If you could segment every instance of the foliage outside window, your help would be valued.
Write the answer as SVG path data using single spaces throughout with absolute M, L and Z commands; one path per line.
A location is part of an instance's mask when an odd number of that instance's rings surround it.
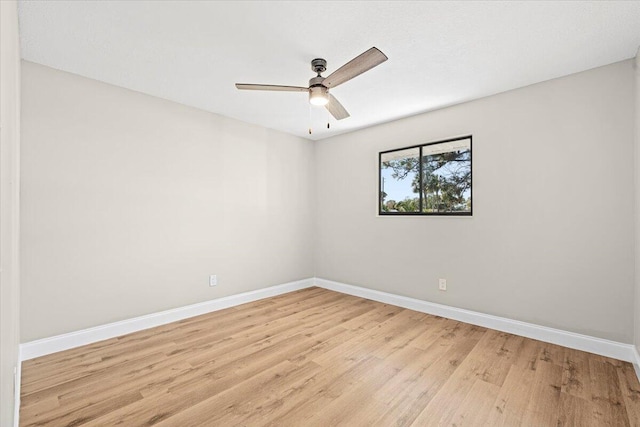
M 384 215 L 462 215 L 471 216 L 472 210 L 471 135 L 466 137 L 453 139 L 404 148 L 386 151 L 379 153 L 379 214 Z

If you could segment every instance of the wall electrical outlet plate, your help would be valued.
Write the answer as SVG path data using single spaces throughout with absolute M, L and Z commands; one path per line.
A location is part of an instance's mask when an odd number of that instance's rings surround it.
M 210 275 L 209 284 L 210 287 L 217 286 L 217 275 Z
M 447 283 L 446 279 L 439 279 L 439 290 L 444 291 L 448 290 L 447 289 Z

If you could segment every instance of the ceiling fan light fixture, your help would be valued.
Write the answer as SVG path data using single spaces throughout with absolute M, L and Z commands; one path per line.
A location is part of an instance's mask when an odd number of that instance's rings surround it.
M 322 86 L 309 87 L 309 101 L 312 105 L 321 106 L 325 106 L 329 101 L 329 97 L 327 87 Z
M 311 63 L 311 68 L 317 75 L 309 80 L 309 87 L 276 85 L 236 83 L 237 89 L 244 90 L 278 91 L 293 92 L 308 92 L 309 96 L 309 101 L 311 105 L 324 106 L 331 115 L 337 120 L 342 120 L 350 117 L 349 113 L 335 97 L 329 93 L 329 88 L 333 89 L 339 85 L 344 83 L 379 65 L 389 58 L 377 48 L 373 47 L 356 57 L 339 68 L 325 78 L 320 74 L 326 70 L 326 60 L 319 58 L 313 59 Z

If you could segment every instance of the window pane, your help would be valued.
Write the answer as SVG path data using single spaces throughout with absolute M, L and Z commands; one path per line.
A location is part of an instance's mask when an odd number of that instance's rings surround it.
M 438 144 L 422 146 L 423 178 L 422 192 L 423 200 L 423 213 L 448 213 L 452 212 L 459 213 L 471 213 L 471 151 L 470 138 Z
M 408 149 L 381 154 L 380 177 L 380 193 L 381 212 L 420 212 L 419 193 L 419 148 Z

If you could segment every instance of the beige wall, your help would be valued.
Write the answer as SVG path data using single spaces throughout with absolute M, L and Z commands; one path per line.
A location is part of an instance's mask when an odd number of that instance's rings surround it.
M 635 132 L 635 197 L 636 201 L 635 218 L 635 266 L 636 270 L 635 279 L 635 314 L 634 323 L 635 329 L 634 344 L 640 353 L 640 49 L 639 47 L 635 60 Z
M 22 216 L 23 226 L 22 343 L 28 341 L 313 276 L 312 229 L 314 223 L 313 196 L 313 146 L 310 141 L 223 117 L 28 62 L 23 62 L 23 146 Z M 209 274 L 218 274 L 218 287 L 208 287 Z
M 315 143 L 27 62 L 23 63 L 23 259 L 22 342 L 311 276 L 320 277 L 623 342 L 633 342 L 634 246 L 634 183 L 634 70 L 630 60 Z M 474 136 L 474 217 L 393 218 L 376 216 L 377 151 L 466 134 Z M 448 278 L 449 290 L 445 293 L 436 290 L 438 277 Z M 207 287 L 208 274 L 219 274 L 219 287 Z
M 14 371 L 19 367 L 19 292 L 19 175 L 20 119 L 20 55 L 18 37 L 18 23 L 16 1 L 0 1 L 0 171 L 0 425 L 10 427 L 14 422 Z
M 633 157 L 634 123 L 633 62 L 629 60 L 611 65 L 318 142 L 315 147 L 317 207 L 316 276 L 393 293 L 627 343 L 633 341 L 634 250 L 634 208 Z M 377 152 L 384 150 L 468 134 L 473 134 L 473 217 L 377 217 Z M 437 278 L 448 278 L 448 292 L 438 292 Z

